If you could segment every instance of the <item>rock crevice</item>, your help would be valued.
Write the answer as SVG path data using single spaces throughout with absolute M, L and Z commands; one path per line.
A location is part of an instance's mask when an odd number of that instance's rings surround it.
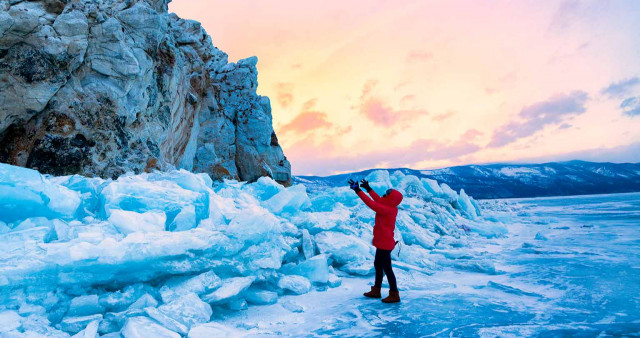
M 206 172 L 216 179 L 229 178 L 251 181 L 267 175 L 285 184 L 291 181 L 290 166 L 273 132 L 270 100 L 257 94 L 257 57 L 252 57 L 230 64 L 226 53 L 213 46 L 210 37 L 197 21 L 182 19 L 167 10 L 167 1 L 135 0 L 42 0 L 36 1 L 0 0 L 0 161 L 57 175 L 78 174 L 89 176 L 116 177 L 128 171 L 137 173 L 157 169 L 183 168 L 197 172 Z

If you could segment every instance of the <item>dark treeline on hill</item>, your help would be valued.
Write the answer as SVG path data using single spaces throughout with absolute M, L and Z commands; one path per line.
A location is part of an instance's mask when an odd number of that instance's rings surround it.
M 635 192 L 640 191 L 640 163 L 601 163 L 581 161 L 555 162 L 539 164 L 498 164 L 458 166 L 440 169 L 428 170 L 417 170 L 405 168 L 388 169 L 391 174 L 398 169 L 405 174 L 414 175 L 420 178 L 427 178 L 436 180 L 440 183 L 445 183 L 455 190 L 464 189 L 471 196 L 478 199 L 538 197 Z M 345 185 L 349 178 L 361 179 L 377 168 L 363 171 L 322 177 L 318 176 L 295 176 L 294 182 L 314 183 L 319 185 L 334 186 Z

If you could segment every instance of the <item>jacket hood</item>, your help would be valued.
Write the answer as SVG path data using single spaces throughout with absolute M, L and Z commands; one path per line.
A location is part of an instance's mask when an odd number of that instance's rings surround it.
M 394 189 L 392 189 L 392 191 L 386 196 L 381 199 L 382 203 L 383 203 L 390 206 L 397 207 L 401 202 L 403 198 L 403 195 L 398 191 Z

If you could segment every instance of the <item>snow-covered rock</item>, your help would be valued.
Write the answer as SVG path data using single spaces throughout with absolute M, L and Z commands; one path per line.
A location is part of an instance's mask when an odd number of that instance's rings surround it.
M 271 104 L 268 98 L 257 94 L 257 58 L 253 56 L 230 64 L 226 53 L 213 46 L 211 38 L 197 21 L 182 19 L 167 10 L 167 0 L 140 0 L 60 1 L 56 0 L 16 1 L 1 0 L 0 5 L 0 81 L 3 85 L 0 95 L 0 161 L 31 168 L 55 175 L 80 174 L 110 178 L 132 171 L 138 173 L 155 169 L 183 168 L 197 172 L 205 172 L 217 179 L 232 178 L 253 181 L 262 176 L 269 176 L 281 182 L 290 182 L 290 165 L 284 155 L 272 126 Z

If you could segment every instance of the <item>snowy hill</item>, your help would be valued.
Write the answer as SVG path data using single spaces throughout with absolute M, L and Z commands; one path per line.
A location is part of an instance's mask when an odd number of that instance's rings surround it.
M 640 163 L 600 163 L 580 161 L 570 161 L 568 162 L 555 162 L 540 164 L 496 164 L 459 166 L 441 169 L 429 170 L 417 170 L 405 168 L 389 169 L 390 173 L 398 170 L 407 175 L 436 180 L 445 183 L 455 190 L 463 189 L 472 196 L 482 199 L 501 198 L 515 198 L 593 194 L 619 193 L 640 191 Z M 306 183 L 319 187 L 343 186 L 349 178 L 361 178 L 369 174 L 373 169 L 364 171 L 323 177 L 313 176 L 295 176 L 293 181 Z

